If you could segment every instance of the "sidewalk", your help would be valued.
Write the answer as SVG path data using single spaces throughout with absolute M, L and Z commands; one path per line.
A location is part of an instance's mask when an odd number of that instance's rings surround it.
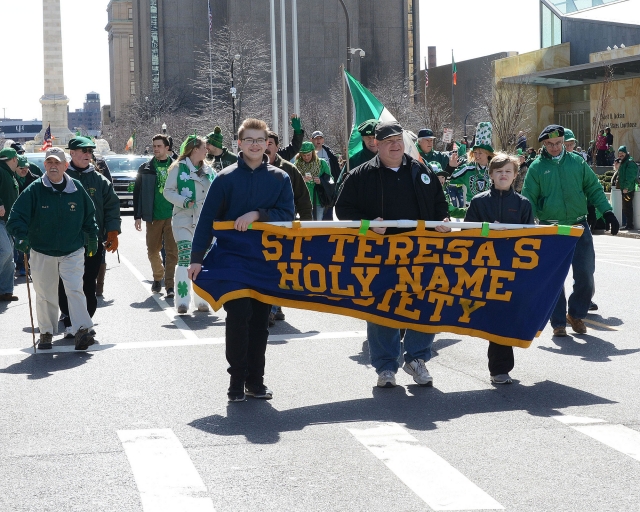
M 629 231 L 625 230 L 620 230 L 616 236 L 619 237 L 627 238 L 640 239 L 640 230 L 637 229 Z M 605 232 L 604 230 L 597 230 L 593 231 L 593 236 L 603 235 L 607 236 L 611 236 L 609 232 Z

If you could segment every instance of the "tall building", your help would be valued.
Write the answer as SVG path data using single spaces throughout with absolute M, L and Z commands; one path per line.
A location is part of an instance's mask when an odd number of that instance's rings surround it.
M 69 129 L 74 132 L 79 129 L 84 133 L 94 136 L 98 135 L 101 125 L 101 112 L 100 95 L 95 92 L 91 92 L 86 95 L 86 99 L 82 109 L 76 109 L 75 112 L 68 112 Z
M 300 93 L 325 93 L 339 76 L 340 63 L 347 65 L 347 25 L 342 4 L 350 16 L 350 47 L 364 50 L 364 58 L 349 53 L 352 73 L 366 85 L 379 76 L 394 74 L 400 79 L 408 79 L 412 89 L 420 61 L 418 19 L 418 0 L 297 0 Z M 209 38 L 208 2 L 201 0 L 183 0 L 179 2 L 162 0 L 111 0 L 108 8 L 111 69 L 111 117 L 116 118 L 120 109 L 135 95 L 147 90 L 158 90 L 165 86 L 179 86 L 189 88 L 196 77 L 198 50 L 202 50 Z M 210 0 L 213 32 L 226 25 L 233 29 L 243 25 L 255 26 L 264 36 L 265 43 L 269 45 L 269 2 L 264 0 Z M 292 84 L 291 1 L 286 1 L 288 80 Z M 281 63 L 280 40 L 280 2 L 276 1 L 277 58 L 279 68 Z

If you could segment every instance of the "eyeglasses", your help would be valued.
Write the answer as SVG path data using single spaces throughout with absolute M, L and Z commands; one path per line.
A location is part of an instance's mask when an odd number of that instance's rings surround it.
M 91 148 L 81 148 L 82 153 L 87 154 L 85 153 L 93 154 L 94 150 Z
M 263 138 L 259 138 L 255 139 L 251 138 L 243 138 L 242 141 L 250 145 L 261 145 L 265 143 L 267 139 Z
M 545 141 L 545 146 L 548 147 L 562 147 L 564 143 L 563 141 L 555 142 L 557 143 L 552 143 L 548 141 Z

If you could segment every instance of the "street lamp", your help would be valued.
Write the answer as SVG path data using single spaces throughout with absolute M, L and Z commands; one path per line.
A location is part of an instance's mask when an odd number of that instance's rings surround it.
M 163 123 L 162 126 L 162 131 L 165 136 L 166 134 L 167 127 L 166 123 Z
M 342 6 L 346 19 L 346 25 L 347 31 L 346 30 L 347 39 L 347 70 L 350 74 L 351 70 L 351 59 L 350 52 L 351 48 L 350 25 L 350 20 L 347 8 L 343 0 L 338 0 Z M 364 56 L 364 51 L 361 55 Z
M 236 115 L 236 108 L 235 103 L 237 91 L 234 85 L 234 64 L 236 60 L 240 60 L 241 56 L 237 53 L 233 58 L 231 64 L 231 86 L 230 90 L 232 106 L 233 126 L 233 139 L 232 144 L 235 149 L 237 145 Z

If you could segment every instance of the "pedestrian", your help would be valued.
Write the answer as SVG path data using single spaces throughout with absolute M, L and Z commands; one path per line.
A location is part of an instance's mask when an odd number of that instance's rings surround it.
M 223 137 L 221 128 L 217 125 L 213 131 L 207 135 L 206 150 L 207 148 L 207 163 L 213 170 L 217 172 L 237 161 L 237 155 L 230 151 L 223 144 Z
M 450 175 L 459 165 L 458 159 L 458 155 L 456 151 L 449 152 L 442 152 L 434 150 L 434 146 L 436 138 L 431 129 L 427 128 L 421 128 L 418 133 L 418 138 L 416 142 L 416 147 L 424 162 L 430 162 L 435 161 L 439 163 L 442 169 Z
M 67 176 L 80 182 L 82 186 L 94 203 L 96 222 L 98 226 L 98 246 L 95 252 L 88 251 L 84 259 L 83 289 L 89 315 L 92 319 L 97 308 L 97 281 L 103 261 L 104 251 L 115 252 L 118 247 L 118 236 L 121 231 L 120 203 L 111 182 L 96 170 L 91 161 L 93 153 L 96 147 L 95 142 L 86 137 L 77 136 L 69 141 L 68 145 L 71 161 L 66 171 Z M 59 282 L 59 304 L 65 327 L 65 336 L 70 338 L 74 336 L 76 332 L 69 314 L 69 306 L 62 278 Z
M 396 122 L 382 122 L 375 127 L 375 139 L 378 151 L 375 157 L 353 170 L 345 180 L 336 204 L 336 214 L 340 220 L 401 220 L 448 221 L 448 205 L 440 182 L 430 168 L 404 153 L 403 127 Z M 367 321 L 367 334 L 371 363 L 378 374 L 377 387 L 395 387 L 401 348 L 400 329 Z M 435 335 L 407 328 L 404 338 L 404 371 L 413 377 L 414 381 L 421 386 L 432 386 L 433 380 L 424 364 L 431 359 L 431 349 Z M 373 228 L 374 232 L 380 235 L 401 232 L 397 229 Z M 439 232 L 449 232 L 450 227 L 440 226 L 434 229 Z
M 534 218 L 529 200 L 515 191 L 513 185 L 517 175 L 518 167 L 518 159 L 500 151 L 493 157 L 489 166 L 489 172 L 492 182 L 491 189 L 475 196 L 471 201 L 465 217 L 465 222 L 482 222 L 512 224 L 534 224 Z M 509 372 L 514 368 L 514 355 L 512 346 L 500 344 L 490 341 L 488 351 L 488 364 L 490 375 L 490 379 L 493 384 L 508 384 L 512 382 Z
M 15 274 L 13 241 L 7 232 L 6 225 L 11 209 L 19 194 L 19 187 L 15 177 L 15 172 L 18 166 L 18 156 L 16 150 L 10 147 L 0 150 L 0 302 L 7 301 L 17 301 L 18 297 L 13 294 L 14 288 L 14 280 Z
M 469 204 L 472 198 L 479 193 L 489 190 L 491 183 L 488 171 L 490 161 L 494 154 L 494 150 L 492 146 L 492 126 L 490 122 L 482 122 L 477 125 L 474 147 L 473 146 L 468 158 L 468 163 L 457 168 L 452 174 L 450 184 L 460 184 L 465 186 L 466 190 L 465 204 Z
M 360 165 L 369 161 L 376 156 L 378 149 L 375 140 L 375 129 L 379 121 L 376 119 L 370 119 L 360 124 L 357 128 L 359 134 L 361 138 L 361 147 L 349 159 L 349 171 L 351 172 Z M 339 194 L 340 188 L 346 177 L 347 166 L 342 168 L 341 173 L 336 183 L 336 188 Z
M 525 153 L 519 148 L 516 152 L 517 162 L 518 160 L 518 166 L 517 175 L 513 185 L 516 192 L 520 193 L 522 189 L 526 175 L 528 169 L 529 163 L 526 159 Z
M 543 145 L 542 155 L 530 165 L 521 194 L 530 200 L 534 216 L 538 218 L 541 224 L 555 224 L 568 226 L 581 224 L 584 230 L 577 243 L 572 261 L 573 275 L 573 291 L 568 300 L 568 312 L 564 288 L 561 292 L 550 318 L 554 336 L 566 336 L 566 322 L 570 323 L 574 332 L 584 334 L 587 330 L 583 320 L 587 315 L 595 289 L 594 279 L 595 265 L 595 255 L 592 236 L 587 219 L 587 203 L 593 204 L 611 227 L 611 235 L 617 235 L 619 228 L 619 224 L 605 195 L 602 187 L 594 172 L 580 156 L 566 151 L 564 147 L 564 128 L 559 125 L 549 125 L 541 133 L 538 139 Z
M 95 342 L 91 330 L 94 324 L 87 310 L 87 304 L 83 289 L 83 275 L 85 271 L 85 252 L 90 259 L 98 250 L 98 226 L 96 222 L 94 203 L 79 181 L 65 174 L 69 164 L 62 148 L 53 147 L 46 151 L 44 163 L 46 175 L 38 179 L 20 195 L 13 206 L 7 227 L 16 240 L 16 246 L 25 253 L 29 252 L 31 265 L 31 275 L 36 296 L 36 314 L 40 334 L 38 349 L 51 349 L 53 338 L 58 332 L 58 281 L 62 280 L 67 300 L 70 323 L 74 332 L 76 350 L 85 350 Z M 89 242 L 85 251 L 85 239 Z
M 152 139 L 153 158 L 139 167 L 135 182 L 133 194 L 134 226 L 137 231 L 142 231 L 142 221 L 145 221 L 147 254 L 152 270 L 153 281 L 151 289 L 151 293 L 161 293 L 163 279 L 165 288 L 165 298 L 173 298 L 175 294 L 175 270 L 178 260 L 178 250 L 172 228 L 173 205 L 163 195 L 170 167 L 173 162 L 169 150 L 169 141 L 166 135 L 157 134 Z M 166 257 L 164 264 L 160 253 L 164 246 Z
M 524 131 L 519 131 L 517 137 L 515 146 L 516 150 L 520 149 L 524 152 L 526 150 L 527 146 L 527 139 L 526 135 Z
M 256 119 L 246 119 L 239 128 L 238 137 L 239 154 L 237 163 L 223 170 L 213 183 L 205 201 L 195 233 L 189 269 L 189 278 L 195 281 L 201 269 L 204 257 L 212 242 L 212 221 L 234 221 L 234 229 L 245 232 L 253 222 L 293 221 L 294 217 L 294 201 L 290 179 L 287 173 L 269 164 L 265 153 L 268 135 L 268 127 L 264 121 Z M 226 357 L 229 365 L 230 383 L 227 394 L 229 402 L 244 401 L 247 395 L 262 399 L 272 399 L 273 393 L 264 383 L 265 357 L 268 334 L 268 319 L 271 306 L 256 299 L 247 297 L 229 300 L 223 305 L 227 314 L 225 331 Z
M 7 146 L 16 150 L 18 156 L 24 156 L 25 150 L 21 143 L 12 141 L 6 141 L 11 143 Z M 29 162 L 28 164 L 30 172 L 37 177 L 41 177 L 43 175 L 42 171 L 39 166 L 34 163 Z
M 279 156 L 285 160 L 292 161 L 300 149 L 304 140 L 304 131 L 301 126 L 301 120 L 297 113 L 293 113 L 291 116 L 291 126 L 293 129 L 293 133 L 291 142 L 287 147 L 281 148 L 278 151 Z
M 607 139 L 606 135 L 604 130 L 600 130 L 595 142 L 596 152 L 596 166 L 606 166 L 606 152 L 608 148 Z
M 607 140 L 607 144 L 608 148 L 613 148 L 614 140 L 613 134 L 611 132 L 611 128 L 606 126 L 605 131 L 605 136 Z
M 208 191 L 216 176 L 215 172 L 205 161 L 207 151 L 205 138 L 192 134 L 184 141 L 180 149 L 180 156 L 170 167 L 163 194 L 165 199 L 169 201 L 173 206 L 172 229 L 174 238 L 177 244 L 178 257 L 175 275 L 177 283 L 177 296 L 175 304 L 178 314 L 186 314 L 192 302 L 191 283 L 188 277 L 188 269 L 192 248 L 192 242 L 196 226 Z M 194 300 L 195 308 L 201 312 L 209 312 L 209 306 L 205 299 L 195 294 Z
M 37 180 L 39 176 L 34 175 L 31 171 L 27 158 L 23 155 L 18 154 L 18 159 L 17 168 L 14 176 L 18 184 L 19 189 L 19 193 L 21 193 L 32 183 Z M 19 276 L 26 276 L 26 272 L 24 260 L 24 253 L 20 251 L 14 246 L 14 263 Z
M 620 161 L 618 169 L 618 187 L 622 193 L 622 212 L 624 217 L 626 217 L 626 225 L 622 226 L 621 229 L 628 230 L 634 230 L 634 218 L 633 201 L 638 182 L 638 166 L 629 153 L 626 146 L 619 146 L 618 153 L 618 157 Z
M 333 193 L 327 195 L 325 185 L 329 184 L 328 188 L 333 190 L 333 182 L 329 165 L 323 160 L 318 158 L 313 143 L 307 141 L 302 144 L 300 152 L 296 157 L 295 165 L 301 174 L 308 188 L 313 210 L 313 219 L 318 221 L 323 220 L 324 208 L 328 206 L 332 198 Z
M 333 152 L 325 143 L 324 134 L 320 131 L 314 131 L 311 137 L 311 141 L 314 145 L 318 157 L 326 162 L 329 166 L 334 183 L 337 183 L 340 175 L 341 166 L 337 157 Z M 333 206 L 324 209 L 323 220 L 333 220 Z

